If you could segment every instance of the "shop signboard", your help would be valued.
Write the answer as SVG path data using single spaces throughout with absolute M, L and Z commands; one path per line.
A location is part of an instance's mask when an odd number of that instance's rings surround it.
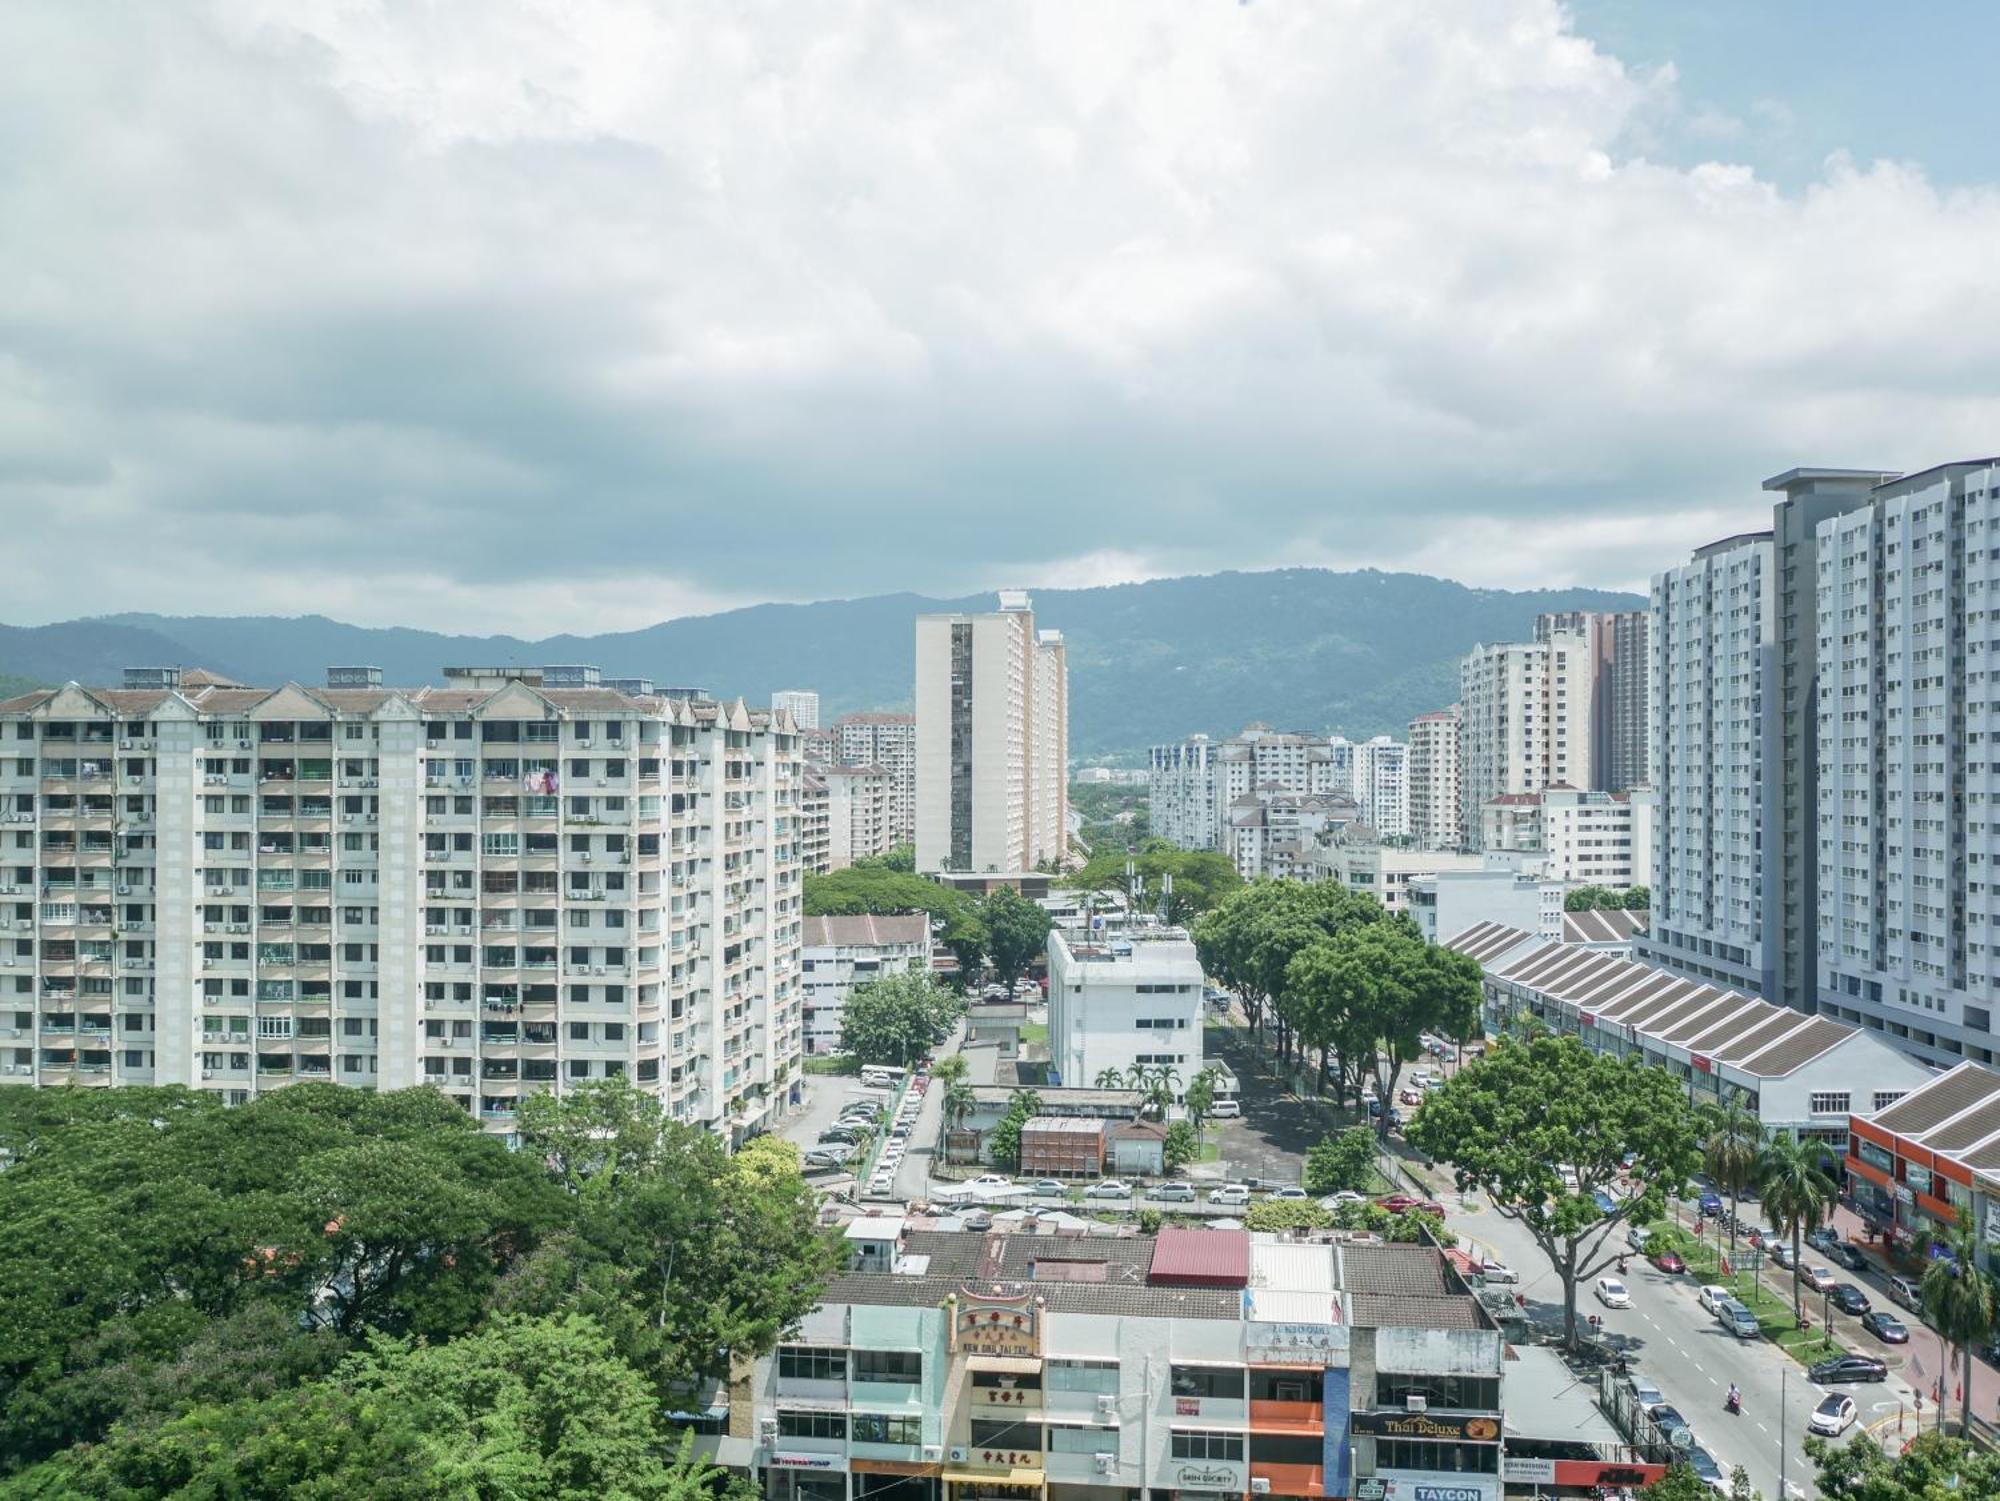
M 1178 1489 L 1241 1493 L 1245 1490 L 1244 1466 L 1214 1461 L 1189 1461 L 1177 1465 L 1172 1472 L 1173 1482 Z
M 786 1451 L 774 1451 L 770 1458 L 770 1465 L 776 1468 L 796 1470 L 832 1470 L 838 1467 L 839 1456 L 829 1453 Z
M 960 1353 L 975 1355 L 1036 1358 L 1039 1354 L 1036 1307 L 1030 1298 L 999 1300 L 962 1296 L 954 1313 L 953 1328 L 955 1348 Z
M 1556 1473 L 1556 1460 L 1550 1459 L 1507 1457 L 1503 1464 L 1503 1478 L 1510 1484 L 1554 1485 Z
M 1350 1331 L 1343 1325 L 1312 1323 L 1271 1323 L 1248 1321 L 1243 1328 L 1247 1363 L 1254 1365 L 1292 1364 L 1326 1368 L 1336 1359 L 1344 1362 L 1350 1347 Z
M 1455 1442 L 1498 1442 L 1501 1436 L 1500 1419 L 1488 1415 L 1432 1411 L 1420 1412 L 1375 1410 L 1353 1413 L 1351 1420 L 1353 1431 L 1358 1434 L 1417 1440 Z
M 1988 1245 L 2000 1247 L 2000 1198 L 1989 1198 L 1986 1202 L 1984 1221 L 1984 1239 Z
M 1386 1485 L 1384 1501 L 1501 1501 L 1501 1476 L 1470 1473 L 1459 1474 L 1436 1472 L 1386 1471 L 1380 1474 Z

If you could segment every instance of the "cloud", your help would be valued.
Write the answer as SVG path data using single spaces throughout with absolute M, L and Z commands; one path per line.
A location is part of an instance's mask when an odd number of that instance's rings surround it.
M 1911 165 L 1835 160 L 1794 195 L 1727 161 L 1676 169 L 1631 153 L 1675 103 L 1671 68 L 1635 73 L 1576 33 L 1553 1 L 1109 0 L 931 8 L 890 1 L 435 0 L 421 7 L 231 0 L 94 8 L 31 0 L 0 12 L 0 51 L 15 61 L 0 113 L 0 513 L 16 563 L 6 616 L 27 621 L 129 607 L 218 613 L 273 609 L 522 632 L 599 629 L 740 600 L 1085 581 L 1323 559 L 1426 568 L 1478 583 L 1632 582 L 1763 508 L 1759 479 L 1796 463 L 1915 467 L 1990 446 L 2000 367 L 2000 202 L 1991 191 L 1939 192 Z

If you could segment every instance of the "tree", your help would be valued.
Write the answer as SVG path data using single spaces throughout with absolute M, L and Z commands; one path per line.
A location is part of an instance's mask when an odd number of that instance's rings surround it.
M 1670 1467 L 1666 1475 L 1645 1488 L 1646 1501 L 1715 1501 L 1715 1494 L 1692 1467 L 1684 1463 L 1677 1463 Z
M 1199 1070 L 1187 1086 L 1183 1096 L 1183 1102 L 1198 1134 L 1201 1130 L 1215 1105 L 1215 1086 L 1219 1076 L 1218 1071 L 1212 1066 Z
M 1651 900 L 1649 887 L 1645 885 L 1634 885 L 1626 890 L 1623 896 L 1623 907 L 1627 910 L 1646 910 L 1650 908 Z
M 936 1060 L 931 1069 L 931 1078 L 935 1084 L 947 1086 L 966 1079 L 969 1072 L 969 1062 L 962 1052 L 953 1052 Z
M 1107 1066 L 1100 1069 L 1095 1078 L 1095 1086 L 1100 1089 L 1116 1089 L 1125 1087 L 1125 1072 L 1114 1066 Z
M 1011 991 L 1017 978 L 1045 951 L 1052 920 L 1046 910 L 1009 888 L 1001 887 L 989 893 L 981 904 L 980 916 L 986 930 L 988 951 L 999 982 Z
M 1736 1248 L 1736 1219 L 1742 1190 L 1755 1183 L 1759 1156 L 1765 1139 L 1760 1118 L 1733 1097 L 1724 1104 L 1705 1106 L 1700 1114 L 1704 1134 L 1703 1145 L 1704 1164 L 1711 1177 L 1731 1195 L 1730 1247 L 1733 1260 Z
M 1040 1111 L 1039 1097 L 1033 1090 L 1016 1090 L 1010 1098 L 1008 1108 L 987 1138 L 994 1163 L 1016 1171 L 1020 1164 L 1022 1127 Z
M 867 1064 L 886 1064 L 906 1067 L 947 1038 L 963 1012 L 959 1001 L 930 975 L 904 972 L 885 976 L 855 986 L 841 1012 L 840 1050 Z
M 1380 921 L 1386 915 L 1379 902 L 1333 882 L 1306 884 L 1287 881 L 1262 881 L 1236 889 L 1195 924 L 1194 937 L 1204 969 L 1240 996 L 1253 1029 L 1261 1027 L 1268 1016 L 1275 1023 L 1281 1057 L 1290 1055 L 1300 1009 L 1286 988 L 1288 967 L 1295 956 L 1312 945 L 1354 927 Z
M 1181 1120 L 1171 1124 L 1168 1128 L 1163 1147 L 1165 1165 L 1169 1172 L 1175 1171 L 1186 1164 L 1198 1160 L 1200 1149 L 1198 1133 L 1189 1121 Z
M 824 875 L 809 875 L 804 878 L 802 897 L 804 915 L 815 916 L 872 914 L 877 915 L 924 912 L 943 922 L 964 914 L 973 906 L 969 898 L 956 890 L 914 874 L 893 869 L 886 864 L 864 861 Z
M 1830 1213 L 1837 1196 L 1837 1185 L 1825 1166 L 1825 1149 L 1821 1144 L 1778 1135 L 1765 1145 L 1758 1160 L 1757 1175 L 1768 1224 L 1791 1239 L 1793 1256 L 1791 1277 L 1795 1319 L 1803 1322 L 1800 1249 L 1803 1235 L 1818 1227 Z
M 1182 851 L 1163 838 L 1146 841 L 1135 854 L 1118 849 L 1101 850 L 1062 884 L 1083 892 L 1116 891 L 1130 900 L 1133 896 L 1134 879 L 1126 873 L 1128 862 L 1143 888 L 1143 900 L 1149 904 L 1157 897 L 1164 902 L 1166 922 L 1183 925 L 1215 907 L 1224 897 L 1244 884 L 1231 858 L 1216 851 Z M 1165 891 L 1165 877 L 1172 876 L 1173 888 L 1170 894 Z
M 1829 1501 L 1969 1501 L 1973 1498 L 2000 1496 L 2000 1455 L 1976 1447 L 1961 1438 L 1934 1432 L 1919 1433 L 1900 1453 L 1891 1454 L 1875 1443 L 1836 1443 L 1814 1438 L 1806 1439 L 1806 1451 L 1816 1467 L 1818 1493 Z
M 1370 1184 L 1375 1165 L 1377 1147 L 1375 1133 L 1366 1125 L 1359 1125 L 1323 1139 L 1308 1150 L 1304 1165 L 1303 1185 L 1309 1193 L 1324 1195 L 1339 1191 L 1362 1191 Z
M 1680 1085 L 1666 1071 L 1629 1057 L 1595 1054 L 1574 1038 L 1542 1037 L 1526 1044 L 1503 1038 L 1433 1093 L 1408 1129 L 1409 1139 L 1423 1151 L 1456 1167 L 1460 1188 L 1478 1186 L 1502 1214 L 1521 1223 L 1558 1275 L 1563 1287 L 1566 1342 L 1576 1344 L 1576 1291 L 1580 1282 L 1598 1274 L 1617 1257 L 1609 1238 L 1621 1223 L 1643 1223 L 1662 1214 L 1666 1193 L 1683 1185 L 1700 1159 L 1695 1119 Z M 1619 1201 L 1608 1193 L 1624 1174 L 1626 1153 L 1632 1153 L 1642 1192 Z
M 1948 1254 L 1932 1257 L 1920 1280 L 1920 1300 L 1927 1320 L 1952 1347 L 1960 1363 L 1961 1430 L 1968 1428 L 1972 1399 L 1974 1350 L 1994 1331 L 1996 1315 L 1994 1284 L 1977 1268 L 1978 1243 L 1970 1229 L 1960 1225 L 1947 1239 Z

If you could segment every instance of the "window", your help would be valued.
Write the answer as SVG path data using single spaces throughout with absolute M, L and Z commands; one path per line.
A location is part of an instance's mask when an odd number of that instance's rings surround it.
M 866 1381 L 914 1384 L 920 1381 L 922 1358 L 917 1352 L 856 1350 L 853 1354 L 854 1379 L 858 1382 Z
M 1876 1091 L 1873 1095 L 1873 1110 L 1881 1111 L 1904 1097 L 1905 1091 L 1895 1090 L 1893 1091 Z
M 1171 1435 L 1171 1457 L 1177 1460 L 1208 1460 L 1240 1462 L 1244 1459 L 1244 1435 L 1218 1431 L 1193 1430 L 1189 1431 L 1176 1430 Z
M 1244 1373 L 1242 1369 L 1176 1365 L 1171 1368 L 1171 1389 L 1174 1396 L 1241 1400 L 1244 1396 Z
M 1116 1395 L 1119 1389 L 1119 1365 L 1115 1362 L 1069 1361 L 1049 1361 L 1044 1368 L 1044 1384 L 1048 1391 Z
M 1042 1452 L 1043 1447 L 1042 1430 L 1038 1422 L 984 1419 L 974 1416 L 970 1425 L 970 1441 L 973 1449 L 983 1450 Z
M 1849 1112 L 1851 1096 L 1849 1092 L 1843 1091 L 1812 1092 L 1809 1099 L 1809 1110 L 1813 1115 L 1830 1114 L 1845 1114 Z
M 1104 1428 L 1061 1426 L 1052 1426 L 1047 1433 L 1047 1452 L 1069 1454 L 1090 1454 L 1109 1451 L 1116 1452 L 1118 1448 L 1118 1435 L 1115 1429 Z
M 777 1415 L 779 1437 L 840 1440 L 846 1437 L 847 1419 L 845 1414 L 836 1413 L 802 1412 L 780 1410 Z
M 1895 1170 L 1895 1160 L 1892 1153 L 1873 1142 L 1857 1136 L 1852 1139 L 1852 1143 L 1859 1158 L 1865 1163 L 1883 1172 L 1893 1174 Z
M 1497 1473 L 1499 1466 L 1499 1446 L 1487 1444 L 1461 1444 L 1379 1438 L 1376 1442 L 1376 1470 L 1401 1469 L 1464 1473 Z
M 808 1347 L 781 1347 L 778 1353 L 778 1373 L 781 1379 L 822 1380 L 841 1380 L 846 1376 L 847 1354 L 845 1350 Z
M 852 1440 L 857 1443 L 916 1445 L 922 1443 L 922 1419 L 917 1417 L 903 1417 L 874 1414 L 855 1414 L 851 1416 Z

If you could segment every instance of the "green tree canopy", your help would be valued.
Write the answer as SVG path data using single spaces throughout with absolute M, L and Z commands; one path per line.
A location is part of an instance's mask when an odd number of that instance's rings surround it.
M 1962 1439 L 1933 1431 L 1919 1433 L 1903 1451 L 1892 1456 L 1873 1442 L 1836 1443 L 1808 1437 L 1805 1448 L 1816 1466 L 1819 1495 L 1829 1501 L 1959 1501 L 2000 1496 L 2000 1455 L 1973 1446 Z
M 1973 1384 L 1973 1351 L 1992 1334 L 1996 1326 L 1996 1299 L 1993 1281 L 1977 1268 L 1978 1240 L 1969 1228 L 1961 1226 L 1945 1241 L 1949 1256 L 1933 1256 L 1920 1281 L 1920 1298 L 1926 1319 L 1951 1345 L 1961 1365 L 1960 1376 L 1961 1425 L 1970 1419 Z
M 1197 921 L 1193 934 L 1205 970 L 1241 996 L 1253 1028 L 1261 1026 L 1268 1016 L 1276 1023 L 1281 1050 L 1288 1050 L 1297 1030 L 1298 1008 L 1290 1003 L 1286 980 L 1291 959 L 1317 942 L 1336 937 L 1343 931 L 1382 920 L 1386 915 L 1379 902 L 1333 882 L 1260 881 L 1233 889 L 1217 906 Z
M 979 915 L 985 929 L 989 956 L 999 982 L 1011 989 L 1017 979 L 1046 951 L 1052 920 L 1046 910 L 1004 886 L 992 890 L 981 903 Z
M 907 1067 L 946 1039 L 964 1011 L 958 998 L 928 974 L 899 973 L 864 982 L 853 989 L 841 1012 L 840 1050 L 864 1063 Z
M 1360 1125 L 1324 1138 L 1309 1149 L 1305 1160 L 1302 1181 L 1308 1193 L 1323 1195 L 1345 1190 L 1359 1192 L 1369 1187 L 1375 1166 L 1377 1147 L 1375 1133 L 1366 1125 Z
M 1020 1165 L 1022 1127 L 1040 1111 L 1040 1097 L 1032 1090 L 1021 1089 L 1014 1092 L 1010 1099 L 1008 1108 L 988 1136 L 988 1144 L 994 1164 L 1016 1171 Z
M 1066 886 L 1086 892 L 1118 892 L 1130 899 L 1134 887 L 1126 868 L 1129 862 L 1143 887 L 1142 906 L 1149 911 L 1157 911 L 1164 891 L 1165 877 L 1172 875 L 1174 889 L 1166 897 L 1166 921 L 1183 925 L 1215 907 L 1226 896 L 1244 884 L 1229 856 L 1215 851 L 1185 851 L 1160 838 L 1146 841 L 1137 851 L 1102 850 L 1062 882 Z
M 1662 1214 L 1666 1192 L 1680 1189 L 1701 1160 L 1696 1121 L 1681 1086 L 1666 1071 L 1637 1060 L 1594 1053 L 1574 1038 L 1543 1037 L 1524 1043 L 1503 1038 L 1432 1094 L 1407 1130 L 1408 1138 L 1424 1152 L 1454 1165 L 1461 1187 L 1476 1187 L 1490 1196 L 1501 1214 L 1522 1224 L 1562 1281 L 1566 1339 L 1576 1340 L 1576 1291 L 1580 1282 L 1601 1272 L 1618 1254 L 1608 1241 L 1616 1225 L 1647 1222 Z M 1633 1153 L 1638 1191 L 1622 1199 L 1611 1193 L 1626 1175 L 1623 1157 Z M 1595 1199 L 1600 1192 L 1609 1195 L 1615 1207 L 1607 1214 Z

